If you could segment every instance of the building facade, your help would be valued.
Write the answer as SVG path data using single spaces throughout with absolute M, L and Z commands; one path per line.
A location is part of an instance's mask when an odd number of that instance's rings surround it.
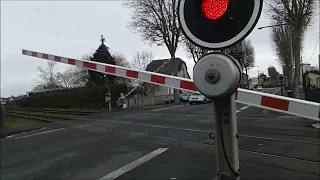
M 190 77 L 186 63 L 182 59 L 178 58 L 177 58 L 170 59 L 166 59 L 154 60 L 150 63 L 147 66 L 146 71 L 154 72 L 156 71 L 159 73 L 168 75 L 172 75 L 173 76 L 177 71 L 177 77 L 180 77 L 190 79 Z M 145 87 L 147 88 L 147 96 L 160 96 L 173 95 L 174 91 L 174 89 L 168 87 L 150 84 L 145 83 Z

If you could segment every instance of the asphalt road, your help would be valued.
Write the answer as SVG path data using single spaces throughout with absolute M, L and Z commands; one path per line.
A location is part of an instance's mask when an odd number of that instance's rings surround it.
M 177 179 L 214 179 L 216 171 L 215 141 L 209 138 L 209 133 L 215 130 L 214 116 L 212 104 L 200 105 L 192 105 L 184 104 L 145 110 L 130 110 L 103 114 L 84 120 L 72 123 L 58 124 L 51 124 L 42 129 L 9 137 L 1 141 L 1 179 L 98 179 L 115 179 L 119 180 L 130 179 Z M 319 179 L 320 130 L 309 127 L 311 121 L 278 113 L 267 112 L 262 109 L 252 107 L 237 103 L 237 114 L 239 139 L 241 179 Z M 278 89 L 268 89 L 268 93 L 274 93 Z

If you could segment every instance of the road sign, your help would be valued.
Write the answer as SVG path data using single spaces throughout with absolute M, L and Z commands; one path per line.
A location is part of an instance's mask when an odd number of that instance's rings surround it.
M 76 59 L 59 56 L 52 55 L 33 51 L 26 50 L 22 50 L 22 54 L 24 55 L 71 65 L 75 65 L 76 64 L 81 67 L 95 71 L 116 76 L 140 81 L 152 84 L 169 87 L 177 89 L 184 91 L 195 93 L 199 93 L 193 81 L 193 80 L 184 78 L 146 71 L 136 70 L 120 66 L 113 65 L 90 61 Z M 313 120 L 320 121 L 320 116 L 319 118 L 320 110 L 320 103 L 318 103 L 297 99 L 291 98 L 259 92 L 238 88 L 237 92 L 235 92 L 235 98 L 237 102 L 248 105 L 252 106 L 266 109 L 280 112 Z
M 261 14 L 263 2 L 263 0 L 180 0 L 178 6 L 178 18 L 183 34 L 192 42 L 202 47 L 210 49 L 219 49 L 230 46 L 242 40 L 249 35 L 257 23 Z
M 107 96 L 105 98 L 105 102 L 109 102 L 111 99 L 111 97 Z
M 278 75 L 278 80 L 282 82 L 283 80 L 284 82 L 284 76 L 281 74 Z

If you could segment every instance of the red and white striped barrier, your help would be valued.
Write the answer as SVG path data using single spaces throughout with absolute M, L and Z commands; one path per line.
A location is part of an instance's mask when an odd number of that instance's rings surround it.
M 113 65 L 96 62 L 92 61 L 80 60 L 58 56 L 37 52 L 26 50 L 22 50 L 22 54 L 25 55 L 58 62 L 85 68 L 95 71 L 103 73 L 131 79 L 138 80 L 149 83 L 153 84 L 160 85 L 191 92 L 198 92 L 192 80 L 183 78 L 156 73 L 147 71 L 135 70 L 129 68 Z M 237 102 L 253 106 L 271 110 L 302 117 L 315 120 L 320 122 L 320 104 L 318 103 L 312 102 L 296 99 L 280 96 L 248 90 L 239 88 L 235 95 Z

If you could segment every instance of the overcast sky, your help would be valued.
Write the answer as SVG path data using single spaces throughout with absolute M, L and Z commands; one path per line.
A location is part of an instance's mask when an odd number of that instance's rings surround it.
M 127 29 L 127 24 L 130 19 L 130 11 L 122 6 L 120 1 L 1 1 L 1 97 L 16 96 L 30 90 L 36 83 L 37 74 L 36 69 L 39 66 L 46 67 L 46 61 L 39 59 L 21 55 L 21 49 L 25 49 L 74 58 L 80 58 L 84 55 L 93 53 L 98 47 L 100 43 L 100 36 L 103 35 L 106 39 L 106 45 L 109 46 L 111 51 L 122 53 L 130 61 L 137 50 L 151 50 L 156 58 L 166 58 L 170 57 L 166 47 L 162 47 L 150 46 L 141 41 L 139 34 L 135 34 L 129 29 Z M 256 54 L 256 67 L 249 71 L 250 76 L 255 76 L 259 71 L 267 73 L 267 67 L 272 65 L 281 71 L 270 44 L 270 29 L 265 29 L 261 30 L 254 30 L 248 38 L 252 41 Z M 303 62 L 308 62 L 317 67 L 317 57 L 319 53 L 319 46 L 316 42 L 319 34 L 319 18 L 318 16 L 312 29 L 308 32 L 304 42 Z M 177 51 L 176 56 L 182 58 L 188 65 L 190 76 L 192 73 L 193 61 L 186 58 L 186 54 L 182 47 Z M 257 27 L 269 25 L 269 20 L 262 14 Z M 68 65 L 59 64 L 59 69 L 66 69 Z

